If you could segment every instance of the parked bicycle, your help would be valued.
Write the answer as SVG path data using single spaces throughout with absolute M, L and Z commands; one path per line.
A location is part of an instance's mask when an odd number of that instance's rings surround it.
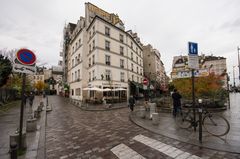
M 217 114 L 213 114 L 208 111 L 206 107 L 203 107 L 203 112 L 202 124 L 206 131 L 211 134 L 215 136 L 222 136 L 227 135 L 230 129 L 230 125 L 228 121 L 225 117 L 222 116 Z M 176 124 L 181 128 L 187 129 L 188 128 L 195 127 L 195 126 L 197 127 L 199 123 L 199 119 L 196 119 L 196 121 L 194 121 L 193 112 L 193 108 L 189 106 L 187 107 L 189 108 L 184 108 L 183 110 L 179 110 L 177 113 L 176 120 Z M 199 108 L 195 108 L 196 111 Z

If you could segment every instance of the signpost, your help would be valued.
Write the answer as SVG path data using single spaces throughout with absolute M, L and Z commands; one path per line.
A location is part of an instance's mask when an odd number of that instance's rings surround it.
M 19 141 L 18 139 L 19 146 L 19 150 L 22 150 L 23 147 L 22 142 L 22 136 L 23 120 L 24 106 L 26 98 L 25 95 L 26 76 L 26 74 L 34 74 L 36 70 L 35 66 L 36 58 L 35 54 L 31 51 L 27 49 L 21 49 L 17 52 L 16 56 L 16 60 L 15 58 L 13 66 L 13 71 L 16 72 L 23 73 L 22 88 L 21 97 L 22 97 L 20 114 L 20 118 L 19 133 Z
M 192 69 L 192 95 L 193 111 L 194 119 L 194 123 L 196 122 L 196 118 L 195 103 L 195 93 L 194 76 L 194 69 L 198 69 L 199 68 L 198 57 L 198 45 L 197 43 L 189 42 L 188 45 L 189 52 L 188 57 L 188 67 Z M 196 131 L 196 124 L 194 124 L 194 131 Z

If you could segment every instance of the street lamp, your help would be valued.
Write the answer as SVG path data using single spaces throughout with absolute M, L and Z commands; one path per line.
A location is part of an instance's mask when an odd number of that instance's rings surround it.
M 235 67 L 237 66 L 233 66 L 233 86 L 235 89 Z
M 239 81 L 240 79 L 240 59 L 239 54 L 240 48 L 239 47 L 237 48 L 238 52 L 238 62 L 239 74 Z

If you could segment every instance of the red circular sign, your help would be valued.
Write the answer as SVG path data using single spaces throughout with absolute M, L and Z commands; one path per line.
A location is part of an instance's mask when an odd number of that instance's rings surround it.
M 147 85 L 148 84 L 148 80 L 146 78 L 143 80 L 143 84 Z
M 16 56 L 17 54 L 17 60 L 21 63 L 25 65 L 31 65 L 35 64 L 36 60 L 36 56 L 35 55 L 31 50 L 25 49 L 21 49 L 17 52 Z

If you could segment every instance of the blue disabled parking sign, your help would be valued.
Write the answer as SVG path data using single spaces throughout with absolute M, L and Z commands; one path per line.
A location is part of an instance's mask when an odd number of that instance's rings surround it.
M 198 55 L 198 44 L 197 43 L 189 42 L 188 43 L 189 55 Z

